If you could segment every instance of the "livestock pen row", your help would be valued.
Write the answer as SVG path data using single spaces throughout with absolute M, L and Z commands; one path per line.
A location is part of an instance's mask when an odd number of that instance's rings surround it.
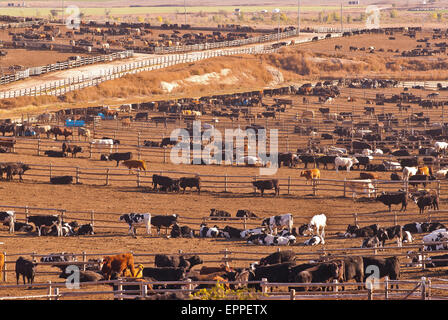
M 134 175 L 126 169 L 119 169 L 112 167 L 84 168 L 72 166 L 63 166 L 55 165 L 29 164 L 32 168 L 22 176 L 31 181 L 48 182 L 52 177 L 71 176 L 75 184 L 99 185 L 106 186 L 133 187 L 142 188 L 142 191 L 156 192 L 153 188 L 153 174 L 168 175 L 172 178 L 191 177 L 201 177 L 200 187 L 202 192 L 238 194 L 244 194 L 254 196 L 258 191 L 252 182 L 273 179 L 255 175 L 220 175 L 200 174 L 193 172 L 185 172 L 158 170 L 137 171 Z M 401 189 L 407 192 L 415 191 L 420 184 L 425 183 L 427 188 L 434 190 L 440 198 L 446 195 L 448 190 L 448 184 L 446 180 L 430 180 L 417 182 L 413 185 L 407 181 L 369 180 L 351 180 L 346 178 L 342 180 L 332 179 L 314 179 L 310 181 L 299 177 L 290 176 L 283 178 L 274 178 L 279 181 L 280 193 L 284 196 L 293 196 L 350 197 L 354 199 L 360 195 L 364 198 L 373 198 L 382 192 L 395 191 Z M 188 194 L 197 193 L 196 189 L 185 190 Z M 268 191 L 267 195 L 271 196 Z
M 119 218 L 123 213 L 105 212 L 94 210 L 73 210 L 30 207 L 28 206 L 16 206 L 0 205 L 2 209 L 15 211 L 16 221 L 21 222 L 26 222 L 29 215 L 42 215 L 55 214 L 60 215 L 65 222 L 76 221 L 82 224 L 91 223 L 97 234 L 100 229 L 102 234 L 117 235 L 124 235 L 128 234 L 128 225 L 120 221 Z M 404 213 L 395 211 L 390 213 L 382 211 L 372 212 L 337 213 L 338 220 L 330 219 L 326 230 L 339 236 L 345 232 L 348 224 L 361 225 L 369 225 L 377 223 L 383 226 L 401 225 L 418 221 L 421 222 L 432 222 L 436 221 L 444 224 L 448 224 L 448 211 L 436 211 L 428 210 L 425 215 L 414 212 L 410 212 Z M 195 234 L 199 234 L 199 226 L 203 223 L 212 223 L 222 227 L 229 225 L 244 230 L 261 226 L 262 218 L 240 218 L 236 217 L 216 218 L 208 216 L 197 218 L 188 217 L 182 212 L 176 212 L 179 216 L 178 223 L 182 225 L 189 225 Z M 312 216 L 305 215 L 298 215 L 293 212 L 294 224 L 298 226 L 308 223 Z M 272 216 L 278 215 L 281 212 L 271 212 Z M 216 208 L 221 210 L 226 208 Z
M 390 280 L 386 276 L 383 281 L 378 280 L 370 285 L 362 283 L 340 283 L 336 280 L 329 283 L 269 283 L 265 277 L 260 281 L 250 281 L 244 282 L 230 281 L 225 283 L 229 285 L 258 285 L 262 288 L 260 293 L 248 292 L 246 300 L 330 300 L 341 299 L 364 300 L 444 300 L 445 296 L 439 295 L 441 291 L 446 292 L 448 288 L 443 279 L 423 277 L 419 280 Z M 73 299 L 79 297 L 112 296 L 115 300 L 136 299 L 147 299 L 157 293 L 181 293 L 188 299 L 188 295 L 197 292 L 197 285 L 216 285 L 217 281 L 193 281 L 189 280 L 183 281 L 137 281 L 130 279 L 114 280 L 82 283 L 81 288 L 85 291 L 68 288 L 66 282 L 58 282 L 36 283 L 31 287 L 37 292 L 33 295 L 0 297 L 0 300 L 44 300 L 56 300 Z M 364 289 L 353 291 L 339 291 L 341 287 L 365 285 Z M 30 287 L 27 285 L 0 285 L 0 290 Z M 153 285 L 181 286 L 181 289 L 151 289 Z M 313 291 L 297 292 L 297 288 L 306 288 L 310 290 L 324 287 L 332 291 Z M 240 300 L 242 295 L 228 294 L 225 299 L 232 300 Z M 87 290 L 84 289 L 99 286 L 103 286 L 101 291 Z M 139 287 L 130 291 L 127 286 Z M 117 287 L 112 291 L 109 286 Z M 400 285 L 400 289 L 392 287 Z M 296 289 L 289 289 L 294 286 Z

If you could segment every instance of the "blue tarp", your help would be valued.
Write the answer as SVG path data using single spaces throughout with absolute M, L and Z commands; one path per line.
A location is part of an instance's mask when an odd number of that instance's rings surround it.
M 66 120 L 66 122 L 65 126 L 68 127 L 84 127 L 85 125 L 85 121 L 81 120 Z

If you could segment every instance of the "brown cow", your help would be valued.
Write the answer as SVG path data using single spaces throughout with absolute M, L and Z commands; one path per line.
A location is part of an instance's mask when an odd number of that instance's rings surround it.
M 115 273 L 120 275 L 125 276 L 127 267 L 130 269 L 132 275 L 136 275 L 136 271 L 134 267 L 134 260 L 133 255 L 128 253 L 129 254 L 121 254 L 113 256 L 105 256 L 103 259 L 102 274 L 103 272 L 105 280 L 110 280 L 111 276 Z
M 377 174 L 369 172 L 361 172 L 360 175 L 360 179 L 361 179 L 365 180 L 363 179 L 379 180 L 379 176 Z
M 203 266 L 200 270 L 200 275 L 205 275 L 214 273 L 231 272 L 231 270 L 228 266 L 224 265 L 219 266 L 221 267 L 211 267 Z

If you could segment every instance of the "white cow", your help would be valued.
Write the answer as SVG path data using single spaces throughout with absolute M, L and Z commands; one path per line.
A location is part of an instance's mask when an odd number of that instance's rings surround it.
M 317 235 L 314 236 L 306 241 L 304 243 L 305 246 L 315 246 L 319 244 L 325 244 L 325 242 L 323 238 Z
M 257 235 L 265 233 L 266 228 L 261 227 L 257 227 L 259 228 L 256 228 L 245 230 L 240 233 L 241 238 L 243 239 L 247 238 L 252 235 Z
M 125 214 L 121 216 L 120 215 L 119 221 L 121 221 L 127 223 L 129 227 L 129 229 L 128 233 L 132 234 L 135 238 L 136 234 L 136 227 L 139 226 L 145 226 L 146 228 L 146 234 L 150 235 L 151 233 L 151 214 L 149 213 L 140 214 L 136 213 L 132 213 L 128 214 Z
M 436 179 L 441 180 L 441 179 L 445 179 L 448 172 L 448 169 L 440 169 L 442 170 L 438 170 L 435 174 Z
M 4 212 L 0 212 L 0 223 L 1 223 L 9 225 L 9 233 L 14 233 L 15 215 L 15 211 L 2 211 Z
M 347 154 L 347 149 L 343 148 L 333 147 L 335 146 L 331 146 L 327 149 L 328 151 L 328 153 L 335 154 L 341 156 Z
M 356 194 L 356 193 L 360 193 L 367 194 L 369 198 L 375 193 L 375 188 L 373 184 L 371 179 L 361 179 L 363 180 L 350 181 L 346 181 L 346 186 L 351 189 L 353 194 L 353 198 L 355 198 Z
M 424 251 L 428 251 L 447 250 L 448 248 L 448 237 L 448 233 L 446 229 L 438 229 L 427 235 L 423 237 L 423 243 L 425 243 L 424 250 Z M 442 241 L 446 243 L 436 244 L 428 244 L 431 242 L 442 242 Z
M 114 140 L 112 139 L 95 139 L 91 141 L 92 146 L 96 146 L 99 149 L 107 148 L 109 149 L 109 153 L 111 153 L 113 152 Z
M 385 160 L 384 159 L 383 164 L 387 170 L 401 170 L 402 168 L 400 164 L 401 163 L 395 162 Z
M 404 181 L 408 181 L 409 179 L 409 177 L 416 175 L 418 171 L 418 168 L 416 167 L 404 167 L 403 172 L 403 179 Z
M 313 233 L 314 234 L 319 236 L 323 239 L 325 236 L 325 230 L 327 219 L 327 218 L 324 214 L 321 214 L 313 216 L 309 224 L 308 225 L 308 231 Z
M 276 236 L 268 234 L 262 234 L 260 235 L 254 235 L 250 237 L 247 241 L 247 243 L 251 244 L 264 245 L 280 245 L 284 246 L 288 245 L 293 244 L 296 242 L 296 237 L 292 235 L 286 236 L 284 237 L 280 236 Z
M 362 155 L 365 156 L 371 156 L 373 153 L 373 151 L 369 149 L 365 149 L 362 151 Z
M 448 147 L 448 143 L 444 142 L 435 142 L 435 145 L 434 146 L 437 152 L 446 151 Z
M 379 150 L 378 148 L 374 150 L 373 155 L 375 156 L 384 155 L 384 153 L 380 148 Z
M 350 172 L 350 168 L 355 164 L 357 164 L 360 162 L 354 157 L 350 158 L 336 157 L 335 160 L 335 168 L 337 173 L 339 170 L 339 166 L 344 167 L 346 167 L 347 172 Z

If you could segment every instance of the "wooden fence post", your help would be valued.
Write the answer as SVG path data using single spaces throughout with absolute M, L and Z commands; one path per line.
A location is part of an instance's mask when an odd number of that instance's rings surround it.
M 261 286 L 262 292 L 263 294 L 267 294 L 268 290 L 267 283 L 268 283 L 267 278 L 262 278 L 260 286 Z
M 385 282 L 385 300 L 388 300 L 389 298 L 389 278 L 387 275 L 384 280 Z
M 248 229 L 247 228 L 247 217 L 244 217 L 243 224 L 244 230 Z
M 87 261 L 86 258 L 86 252 L 84 251 L 83 250 L 82 257 L 84 263 L 83 266 L 83 271 L 86 271 L 86 266 L 85 262 Z
M 3 252 L 4 260 L 5 261 L 3 269 L 3 281 L 6 282 L 7 282 L 7 262 L 6 264 L 7 258 L 7 253 L 5 252 Z
M 426 300 L 426 277 L 422 277 L 421 280 L 421 298 L 422 300 Z
M 295 300 L 295 289 L 291 289 L 290 292 L 290 300 Z
M 109 173 L 110 169 L 106 169 L 106 186 L 110 185 L 109 184 Z
M 52 292 L 52 288 L 51 283 L 53 282 L 49 281 L 48 282 L 48 289 L 47 287 L 48 300 L 52 300 L 52 296 L 51 298 Z
M 93 228 L 94 226 L 94 220 L 95 222 L 94 217 L 94 210 L 91 210 L 91 223 Z
M 374 291 L 373 286 L 374 285 L 368 287 L 368 300 L 373 300 L 374 296 Z
M 79 178 L 80 180 L 79 175 L 79 167 L 76 167 L 76 184 L 79 184 L 80 183 Z
M 228 256 L 228 250 L 226 247 L 224 251 L 224 256 L 225 264 L 228 268 L 229 267 Z

